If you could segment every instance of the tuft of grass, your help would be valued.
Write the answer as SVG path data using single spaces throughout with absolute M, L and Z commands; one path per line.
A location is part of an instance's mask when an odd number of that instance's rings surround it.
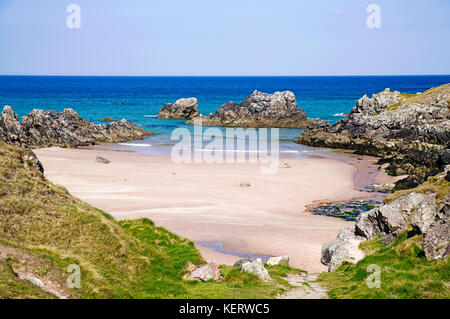
M 391 299 L 442 298 L 446 299 L 450 298 L 450 291 L 448 287 L 450 283 L 450 267 L 448 258 L 437 260 L 427 260 L 423 255 L 423 251 L 420 246 L 421 236 L 408 237 L 408 230 L 399 235 L 394 243 L 385 246 L 376 244 L 376 239 L 366 242 L 362 247 L 373 253 L 367 256 L 356 264 L 345 263 L 333 272 L 329 273 L 324 273 L 319 276 L 318 281 L 328 288 L 328 293 L 331 298 L 359 298 L 370 299 L 374 298 Z M 369 288 L 367 281 L 372 273 L 368 271 L 369 265 L 377 265 L 381 268 L 380 288 Z

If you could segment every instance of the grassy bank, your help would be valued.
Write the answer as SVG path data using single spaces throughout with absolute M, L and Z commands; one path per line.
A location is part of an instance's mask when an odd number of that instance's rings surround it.
M 274 281 L 267 283 L 260 282 L 254 275 L 241 273 L 228 267 L 220 267 L 224 278 L 221 282 L 189 282 L 182 279 L 188 263 L 199 264 L 203 262 L 202 257 L 191 242 L 154 225 L 150 220 L 144 219 L 117 222 L 107 214 L 73 197 L 63 188 L 48 181 L 39 170 L 36 160 L 30 151 L 0 142 L 0 298 L 55 298 L 47 291 L 52 290 L 70 298 L 272 298 L 290 287 L 282 278 L 288 273 L 298 271 L 277 266 L 269 269 Z M 81 289 L 71 289 L 67 288 L 67 267 L 74 264 L 81 268 Z M 37 279 L 45 286 L 41 287 L 23 276 Z
M 319 276 L 319 282 L 329 289 L 328 293 L 331 298 L 371 298 L 394 299 L 435 298 L 450 299 L 450 267 L 448 258 L 439 260 L 428 260 L 423 256 L 423 252 L 420 246 L 421 236 L 408 237 L 407 231 L 398 236 L 395 242 L 389 245 L 380 244 L 377 238 L 362 243 L 360 248 L 372 254 L 367 256 L 356 264 L 345 263 L 332 273 L 324 273 Z M 369 288 L 366 281 L 372 273 L 367 271 L 369 265 L 378 265 L 381 271 L 380 288 Z

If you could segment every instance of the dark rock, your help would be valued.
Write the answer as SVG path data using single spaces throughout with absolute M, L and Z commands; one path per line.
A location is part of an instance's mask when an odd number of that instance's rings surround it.
M 104 117 L 101 121 L 102 122 L 110 122 L 114 121 L 112 118 L 107 116 L 108 117 Z
M 73 147 L 98 143 L 111 143 L 141 139 L 155 133 L 145 131 L 134 124 L 124 119 L 107 124 L 95 124 L 82 118 L 72 109 L 65 109 L 60 113 L 53 111 L 48 111 L 35 109 L 27 115 L 22 118 L 22 124 L 18 121 L 17 117 L 9 106 L 5 106 L 0 119 L 0 139 L 8 143 L 13 143 L 32 148 L 55 146 L 66 147 Z
M 395 189 L 398 190 L 404 190 L 414 188 L 421 184 L 421 182 L 414 176 L 409 176 L 405 178 L 400 180 L 395 183 Z
M 298 108 L 294 94 L 290 91 L 278 92 L 271 94 L 263 93 L 255 90 L 250 96 L 246 97 L 244 101 L 240 104 L 229 102 L 225 104 L 217 110 L 214 116 L 204 117 L 199 117 L 204 125 L 230 126 L 235 127 L 279 127 L 304 128 L 311 122 L 307 120 L 305 111 Z M 193 123 L 192 120 L 187 123 Z
M 198 102 L 196 98 L 183 98 L 178 100 L 174 103 L 166 103 L 163 107 L 159 112 L 158 117 L 164 119 L 191 119 L 199 115 L 198 106 Z

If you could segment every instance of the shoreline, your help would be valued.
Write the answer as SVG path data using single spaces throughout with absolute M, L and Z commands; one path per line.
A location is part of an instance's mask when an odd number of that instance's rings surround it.
M 280 164 L 287 162 L 291 168 L 280 168 L 276 176 L 266 177 L 258 175 L 254 164 L 174 164 L 167 157 L 108 150 L 47 148 L 34 150 L 44 167 L 47 178 L 65 187 L 75 196 L 109 213 L 116 219 L 131 219 L 145 217 L 179 235 L 194 241 L 197 248 L 207 261 L 231 265 L 240 258 L 235 254 L 272 256 L 289 254 L 292 266 L 312 272 L 326 271 L 326 267 L 320 264 L 320 249 L 322 244 L 334 239 L 341 228 L 350 227 L 352 223 L 332 217 L 319 216 L 308 213 L 307 208 L 315 200 L 330 201 L 343 201 L 372 195 L 358 190 L 355 176 L 359 169 L 353 164 L 330 158 L 282 158 Z M 225 254 L 199 243 L 222 243 L 220 249 L 233 254 Z M 106 157 L 112 161 L 108 166 L 94 161 L 97 155 Z M 249 180 L 252 187 L 241 188 L 238 181 Z M 161 183 L 156 188 L 154 182 Z M 272 234 L 271 238 L 267 238 L 268 233 Z

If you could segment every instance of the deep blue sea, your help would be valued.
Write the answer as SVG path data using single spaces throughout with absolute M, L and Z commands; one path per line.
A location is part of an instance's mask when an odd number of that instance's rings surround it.
M 164 120 L 154 117 L 165 102 L 172 102 L 183 97 L 196 97 L 199 102 L 199 109 L 202 114 L 214 113 L 220 106 L 229 101 L 239 103 L 255 90 L 269 93 L 286 90 L 294 92 L 299 107 L 304 109 L 309 117 L 317 117 L 333 123 L 342 118 L 339 114 L 350 111 L 358 99 L 365 94 L 370 95 L 388 88 L 408 93 L 416 93 L 450 82 L 450 76 L 377 76 L 301 77 L 72 77 L 50 76 L 0 76 L 0 106 L 11 105 L 20 118 L 35 108 L 60 111 L 64 108 L 73 108 L 83 117 L 94 122 L 98 122 L 107 115 L 115 119 L 125 118 L 136 123 L 145 129 L 155 131 L 158 135 L 143 142 L 157 148 L 162 145 L 174 144 L 170 140 L 170 135 L 173 129 L 184 125 L 184 120 Z M 281 129 L 280 134 L 284 149 L 297 148 L 297 145 L 288 141 L 294 140 L 300 131 L 295 129 Z

